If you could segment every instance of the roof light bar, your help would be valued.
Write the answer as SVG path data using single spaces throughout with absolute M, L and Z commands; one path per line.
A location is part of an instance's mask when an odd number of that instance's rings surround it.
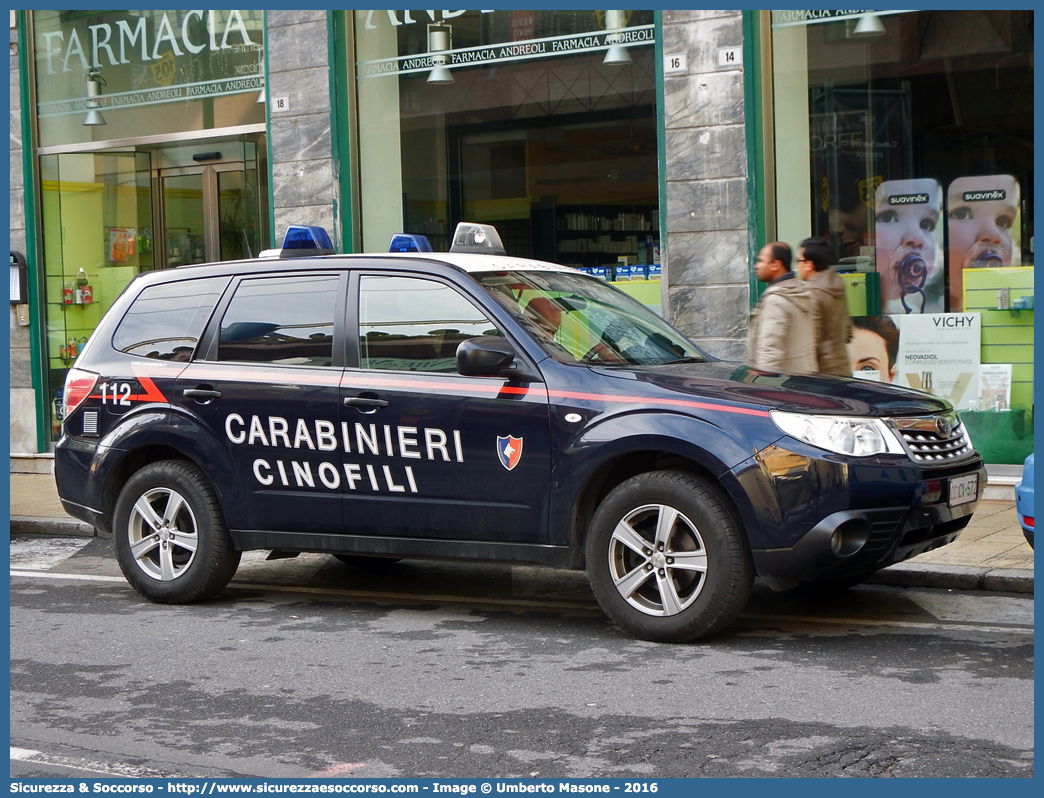
M 460 222 L 456 228 L 449 251 L 454 252 L 499 255 L 505 255 L 506 251 L 499 235 L 494 226 L 467 222 Z

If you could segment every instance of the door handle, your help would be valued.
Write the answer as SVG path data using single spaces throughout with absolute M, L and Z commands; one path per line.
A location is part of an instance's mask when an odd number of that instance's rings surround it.
M 349 406 L 369 408 L 381 408 L 389 406 L 388 400 L 376 398 L 360 397 L 346 397 L 344 400 L 344 405 Z
M 219 398 L 223 395 L 220 391 L 209 389 L 196 388 L 194 389 L 185 389 L 182 394 L 187 398 L 201 399 L 210 400 Z

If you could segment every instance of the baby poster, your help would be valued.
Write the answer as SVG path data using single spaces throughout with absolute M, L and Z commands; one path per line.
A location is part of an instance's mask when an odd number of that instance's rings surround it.
M 965 269 L 1021 265 L 1020 187 L 1012 175 L 987 175 L 957 178 L 948 187 L 946 210 L 948 234 L 949 294 L 951 311 L 963 310 L 963 273 Z
M 943 256 L 942 187 L 935 179 L 886 180 L 878 186 L 875 193 L 875 247 L 876 269 L 879 276 L 882 314 L 909 314 L 940 313 L 945 310 Z

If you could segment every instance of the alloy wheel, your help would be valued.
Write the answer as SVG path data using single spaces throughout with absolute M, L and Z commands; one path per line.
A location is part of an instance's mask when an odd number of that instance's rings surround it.
M 700 594 L 706 581 L 707 563 L 706 548 L 697 528 L 687 517 L 675 508 L 661 504 L 647 504 L 634 509 L 618 522 L 612 534 L 608 553 L 610 574 L 617 591 L 633 607 L 646 614 L 656 616 L 671 616 L 679 614 L 692 604 Z
M 165 487 L 157 487 L 142 494 L 134 504 L 128 524 L 128 534 L 131 553 L 137 566 L 151 578 L 161 581 L 172 581 L 178 578 L 191 566 L 196 554 L 198 543 L 198 529 L 195 517 L 188 503 L 180 493 Z

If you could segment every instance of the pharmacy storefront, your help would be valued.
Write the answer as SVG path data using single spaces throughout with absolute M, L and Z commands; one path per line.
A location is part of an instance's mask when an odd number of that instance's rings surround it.
M 1033 13 L 1029 11 L 664 11 L 528 10 L 174 11 L 19 11 L 27 23 L 21 80 L 25 113 L 27 233 L 39 273 L 32 360 L 39 452 L 52 448 L 57 426 L 54 399 L 82 344 L 127 281 L 142 270 L 255 255 L 303 218 L 330 220 L 342 251 L 384 251 L 395 233 L 423 234 L 435 251 L 447 249 L 454 225 L 465 220 L 496 224 L 509 254 L 568 264 L 606 279 L 662 313 L 714 355 L 741 358 L 748 313 L 758 291 L 752 265 L 762 243 L 824 236 L 831 244 L 856 325 L 850 352 L 853 374 L 930 391 L 958 407 L 987 463 L 1018 465 L 1033 448 L 1033 188 Z
M 106 310 L 137 272 L 183 264 L 252 256 L 269 245 L 263 13 L 249 10 L 205 11 L 35 11 L 26 13 L 31 53 L 23 79 L 26 113 L 32 113 L 33 156 L 26 159 L 33 192 L 27 192 L 27 215 L 43 277 L 36 309 L 43 333 L 34 344 L 34 382 L 44 387 L 45 400 L 37 406 L 39 437 L 53 443 L 60 430 L 60 394 L 67 370 Z
M 1034 202 L 1033 11 L 775 11 L 761 13 L 771 49 L 766 84 L 773 101 L 766 200 L 775 206 L 776 238 L 796 244 L 810 234 L 828 237 L 845 280 L 856 326 L 850 352 L 856 376 L 889 381 L 942 395 L 959 408 L 975 444 L 988 463 L 1019 464 L 1033 449 Z

